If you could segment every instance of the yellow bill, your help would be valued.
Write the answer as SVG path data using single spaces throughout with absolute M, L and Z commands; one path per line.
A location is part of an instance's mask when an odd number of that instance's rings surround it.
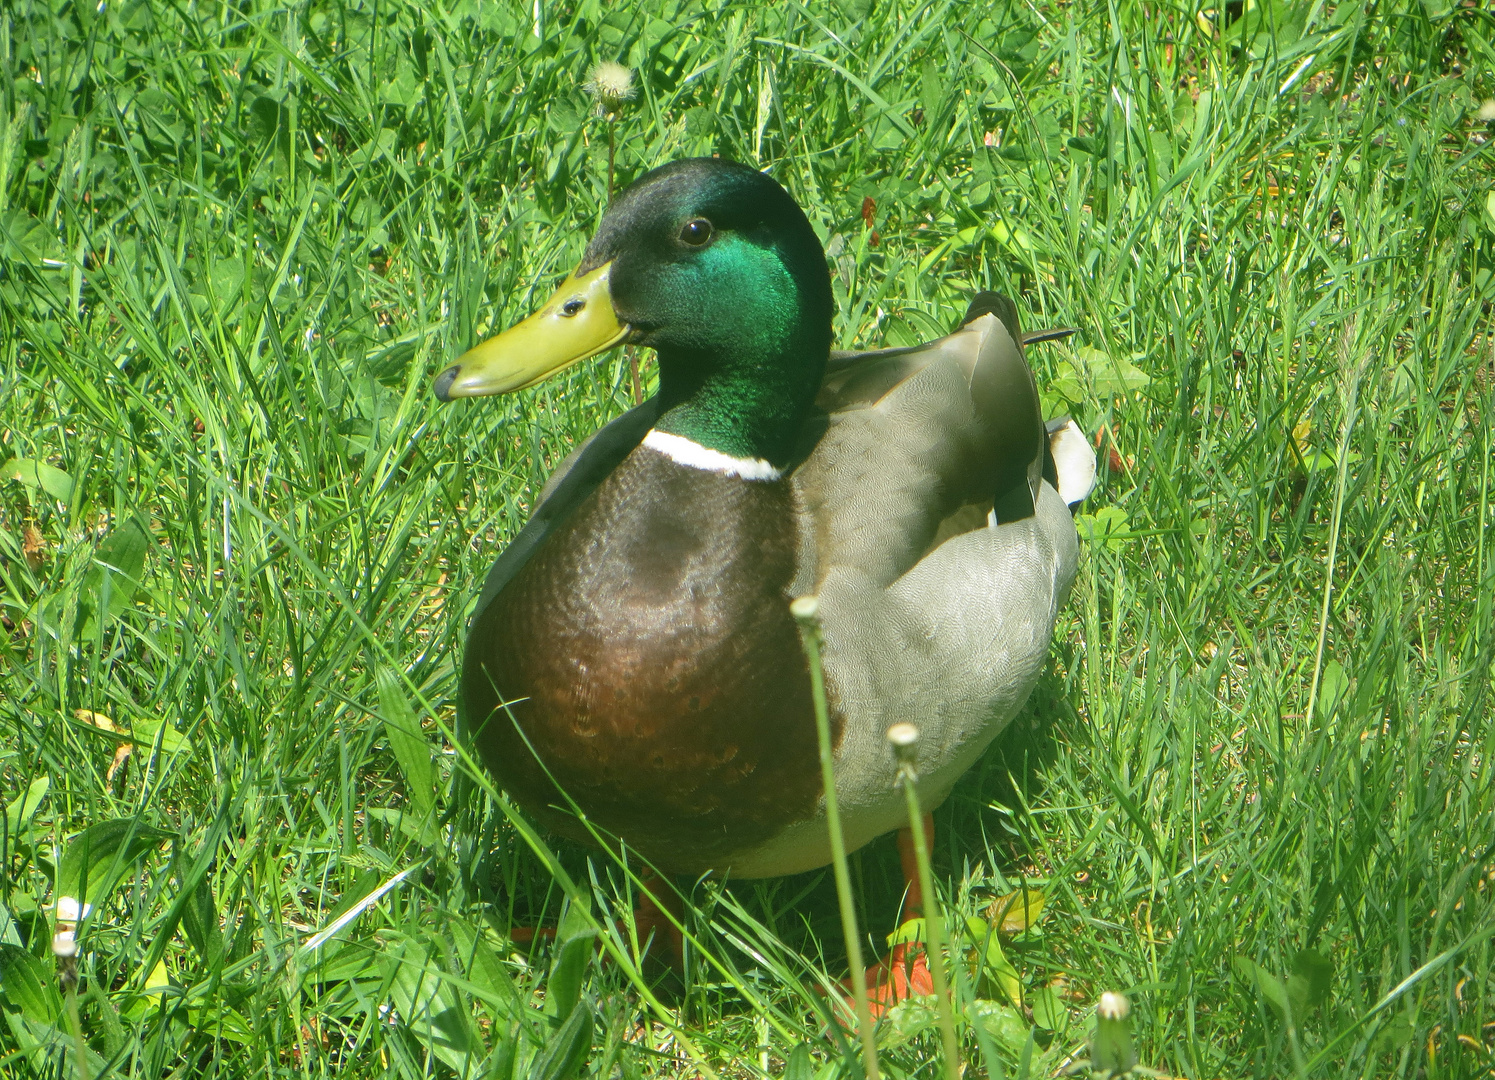
M 618 321 L 612 305 L 608 282 L 610 262 L 582 276 L 570 275 L 541 309 L 519 323 L 471 349 L 438 376 L 433 387 L 439 400 L 500 394 L 525 389 L 570 366 L 622 342 L 631 329 Z

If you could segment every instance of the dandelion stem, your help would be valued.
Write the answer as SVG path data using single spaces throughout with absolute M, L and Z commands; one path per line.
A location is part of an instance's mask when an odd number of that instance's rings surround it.
M 899 760 L 898 782 L 903 788 L 918 871 L 918 883 L 926 933 L 926 960 L 935 992 L 937 1013 L 945 1057 L 944 1068 L 946 1080 L 960 1080 L 961 1073 L 958 1042 L 956 1038 L 952 1005 L 944 970 L 945 938 L 943 919 L 934 887 L 926 821 L 916 789 L 917 728 L 904 722 L 890 729 L 889 736 Z
M 869 1004 L 867 986 L 836 793 L 830 730 L 821 659 L 821 641 L 817 598 L 808 596 L 797 598 L 791 605 L 791 612 L 800 626 L 803 648 L 809 664 L 814 709 L 831 850 L 842 925 L 851 977 L 854 1004 L 863 1052 L 865 1080 L 879 1080 L 876 1044 Z
M 615 168 L 615 135 L 614 131 L 615 121 L 610 113 L 607 122 L 608 146 L 607 195 L 609 205 L 613 201 Z
M 82 1029 L 80 1013 L 77 1001 L 77 984 L 76 961 L 72 956 L 60 959 L 61 971 L 61 981 L 65 999 L 69 1024 L 74 1041 L 75 1071 L 78 1080 L 89 1080 L 85 1042 Z

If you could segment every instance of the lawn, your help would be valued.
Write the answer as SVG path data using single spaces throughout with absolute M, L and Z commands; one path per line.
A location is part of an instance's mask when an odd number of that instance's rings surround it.
M 936 814 L 935 876 L 959 944 L 951 959 L 966 1075 L 1046 1077 L 1082 1058 L 1101 991 L 1125 991 L 1141 1064 L 1187 1078 L 1495 1075 L 1495 490 L 1495 156 L 1495 14 L 1475 2 L 1153 4 L 851 0 L 777 4 L 512 0 L 242 0 L 7 0 L 0 10 L 0 943 L 0 1075 L 23 1077 L 345 1076 L 858 1078 L 863 1061 L 824 1003 L 847 963 L 830 872 L 761 883 L 681 882 L 689 941 L 683 975 L 641 961 L 626 913 L 639 867 L 538 834 L 454 741 L 455 662 L 484 573 L 564 454 L 652 386 L 652 359 L 611 354 L 513 397 L 439 405 L 431 378 L 479 337 L 524 315 L 576 261 L 615 185 L 676 157 L 717 153 L 767 169 L 804 205 L 832 260 L 839 346 L 911 343 L 943 333 L 978 288 L 1015 296 L 1027 327 L 1076 326 L 1076 337 L 1028 350 L 1050 415 L 1072 414 L 1100 443 L 1101 485 L 1081 509 L 1082 565 L 1043 679 L 1018 720 Z M 864 952 L 884 951 L 903 887 L 891 836 L 851 858 Z M 943 1076 L 934 1009 L 913 1000 L 879 1028 L 885 1076 Z M 633 68 L 637 94 L 611 117 L 597 114 L 584 83 L 603 59 Z M 71 962 L 52 955 L 56 897 L 89 901 Z M 509 928 L 557 923 L 559 946 L 515 946 Z M 1032 920 L 1000 912 L 1015 893 L 1043 901 Z

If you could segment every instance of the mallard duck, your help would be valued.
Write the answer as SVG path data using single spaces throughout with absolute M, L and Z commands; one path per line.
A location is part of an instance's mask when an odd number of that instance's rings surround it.
M 924 807 L 935 808 L 1018 710 L 1035 684 L 1077 563 L 1077 538 L 1069 505 L 1088 492 L 1095 465 L 1089 446 L 1072 423 L 1045 427 L 1014 304 L 997 294 L 980 293 L 954 333 L 923 346 L 847 354 L 831 351 L 833 302 L 826 256 L 804 212 L 767 174 L 719 159 L 672 162 L 637 179 L 609 208 L 576 269 L 537 313 L 468 352 L 435 379 L 441 401 L 520 390 L 619 343 L 647 346 L 658 352 L 658 394 L 600 430 L 564 461 L 541 494 L 535 514 L 494 563 L 471 621 L 460 685 L 464 725 L 497 781 L 538 821 L 565 837 L 592 839 L 579 814 L 668 873 L 770 877 L 810 870 L 830 861 L 807 662 L 789 605 L 796 596 L 818 595 L 840 810 L 849 851 L 908 822 L 885 732 L 898 720 L 920 727 L 919 788 Z

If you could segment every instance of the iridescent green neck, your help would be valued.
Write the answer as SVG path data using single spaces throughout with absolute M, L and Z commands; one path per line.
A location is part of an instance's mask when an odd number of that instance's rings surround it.
M 699 342 L 659 344 L 661 416 L 655 427 L 734 458 L 761 458 L 780 468 L 790 461 L 822 379 L 830 344 L 829 291 L 822 282 L 803 282 L 803 274 L 825 274 L 822 256 L 808 264 L 774 247 L 764 247 L 734 236 L 715 246 L 699 279 L 684 293 L 696 301 L 694 317 L 704 328 Z M 733 288 L 702 293 L 701 284 L 730 278 Z

